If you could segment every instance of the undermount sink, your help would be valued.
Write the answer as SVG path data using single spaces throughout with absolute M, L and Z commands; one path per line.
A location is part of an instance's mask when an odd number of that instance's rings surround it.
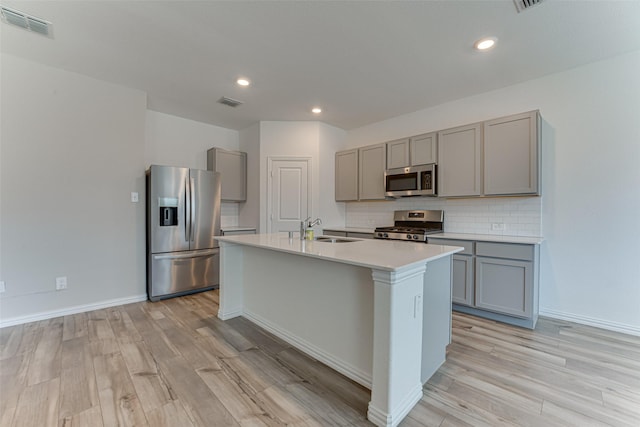
M 314 239 L 314 240 L 319 242 L 334 243 L 340 243 L 355 242 L 359 240 L 350 239 L 332 236 L 319 236 Z

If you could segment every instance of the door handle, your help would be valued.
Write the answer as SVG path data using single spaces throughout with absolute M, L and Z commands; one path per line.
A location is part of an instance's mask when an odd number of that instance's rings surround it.
M 162 260 L 185 259 L 206 257 L 219 254 L 219 250 L 217 249 L 215 250 L 209 250 L 211 251 L 193 253 L 193 252 L 182 254 L 172 254 L 154 255 L 153 260 Z
M 191 206 L 191 235 L 190 240 L 194 242 L 195 226 L 194 228 L 195 222 L 195 213 L 196 209 L 195 192 L 195 183 L 193 178 L 191 178 L 190 180 L 190 184 Z
M 191 226 L 191 203 L 189 179 L 186 179 L 185 182 L 185 237 L 185 241 L 190 242 L 192 224 Z

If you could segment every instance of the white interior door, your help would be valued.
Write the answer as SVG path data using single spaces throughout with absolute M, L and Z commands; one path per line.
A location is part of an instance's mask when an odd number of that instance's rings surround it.
M 278 158 L 270 159 L 270 177 L 269 194 L 268 231 L 272 233 L 283 231 L 299 231 L 300 221 L 307 219 L 311 211 L 310 201 L 311 175 L 310 158 L 292 158 L 288 159 Z

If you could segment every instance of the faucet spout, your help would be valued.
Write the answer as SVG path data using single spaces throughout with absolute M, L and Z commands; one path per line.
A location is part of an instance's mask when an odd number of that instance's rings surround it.
M 305 220 L 301 221 L 300 226 L 300 240 L 305 240 L 305 235 L 306 229 L 309 225 L 308 221 L 312 218 L 311 217 L 307 217 Z

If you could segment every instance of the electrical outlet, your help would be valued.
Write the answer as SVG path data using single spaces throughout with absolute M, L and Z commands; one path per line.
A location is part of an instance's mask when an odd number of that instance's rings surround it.
M 135 203 L 139 202 L 139 196 L 138 192 L 131 192 L 131 202 Z
M 2 293 L 6 291 L 5 281 L 4 283 L 4 281 L 0 281 L 0 293 Z
M 495 231 L 504 231 L 505 229 L 505 224 L 503 223 L 492 223 L 492 230 Z
M 67 289 L 67 277 L 65 276 L 61 277 L 57 277 L 56 280 L 56 290 L 62 290 Z

